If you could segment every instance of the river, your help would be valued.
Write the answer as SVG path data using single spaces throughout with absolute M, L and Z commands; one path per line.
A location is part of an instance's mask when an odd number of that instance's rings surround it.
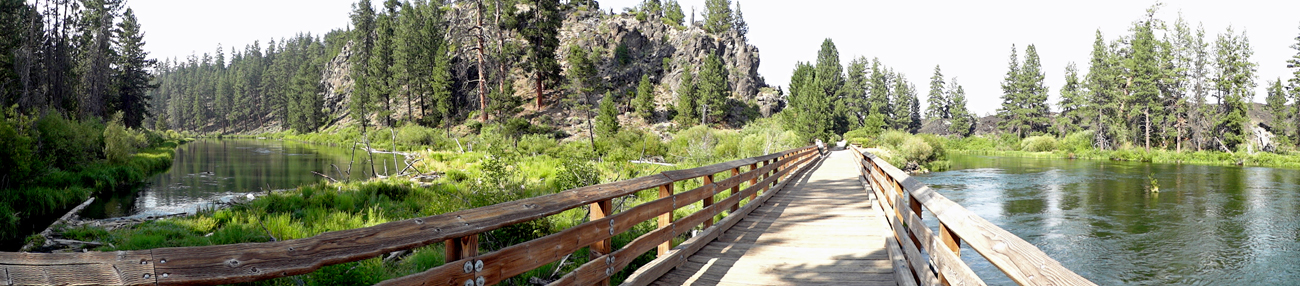
M 202 139 L 181 145 L 177 150 L 171 168 L 164 173 L 153 176 L 137 191 L 97 195 L 95 202 L 80 214 L 85 218 L 139 217 L 194 212 L 197 207 L 209 207 L 216 202 L 225 202 L 272 190 L 287 189 L 326 180 L 312 171 L 325 173 L 339 180 L 343 179 L 332 166 L 336 166 L 346 173 L 352 154 L 349 149 L 275 140 L 235 139 Z M 358 149 L 351 173 L 352 180 L 362 180 L 370 177 L 370 167 L 365 151 Z M 392 154 L 374 154 L 378 174 L 396 173 Z
M 1285 285 L 1300 282 L 1300 197 L 1300 170 L 1248 167 L 1228 167 L 1078 160 L 1015 158 L 978 156 L 952 156 L 952 170 L 917 176 L 919 180 L 980 216 L 1035 245 L 1070 269 L 1100 285 Z M 961 253 L 964 261 L 991 285 L 1015 284 L 968 246 Z M 925 217 L 931 228 L 938 228 L 931 214 Z M 1159 193 L 1148 192 L 1154 181 Z

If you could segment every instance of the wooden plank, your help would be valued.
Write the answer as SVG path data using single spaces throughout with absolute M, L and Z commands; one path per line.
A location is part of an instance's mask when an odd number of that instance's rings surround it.
M 0 284 L 7 285 L 152 285 L 156 284 L 155 263 L 149 250 L 136 251 L 96 252 L 58 254 L 34 253 L 20 253 L 0 252 Z
M 705 208 L 708 208 L 714 204 L 714 200 L 717 193 L 716 190 L 709 193 L 706 198 L 705 197 L 701 205 Z M 710 185 L 714 184 L 714 175 L 704 176 L 704 185 Z M 703 228 L 707 228 L 713 225 L 714 222 L 711 216 L 710 219 L 704 222 Z M 734 176 L 737 174 L 733 174 L 733 178 Z
M 916 277 L 910 266 L 908 266 L 905 258 L 902 252 L 897 239 L 892 236 L 887 236 L 886 246 L 890 256 L 890 260 L 893 266 L 895 280 L 899 286 L 916 286 L 917 284 Z
M 973 249 L 987 259 L 1014 281 L 1022 285 L 1096 285 L 1063 266 L 1035 246 L 986 220 L 937 193 L 924 184 L 873 155 L 868 155 L 876 166 L 880 166 L 889 177 L 896 178 L 905 189 L 923 205 L 932 211 L 941 223 L 946 225 Z

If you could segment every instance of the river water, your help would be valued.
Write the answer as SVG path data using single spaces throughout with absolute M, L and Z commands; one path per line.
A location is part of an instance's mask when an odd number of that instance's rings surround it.
M 210 207 L 213 203 L 246 198 L 251 194 L 291 188 L 326 180 L 312 171 L 328 174 L 339 180 L 343 179 L 332 166 L 336 166 L 346 173 L 352 154 L 349 149 L 275 140 L 233 139 L 202 139 L 181 145 L 176 151 L 172 167 L 164 173 L 153 176 L 138 191 L 98 195 L 95 202 L 80 214 L 85 218 L 138 217 L 194 212 L 197 207 Z M 358 149 L 351 173 L 353 181 L 370 177 L 370 166 L 365 151 Z M 374 154 L 377 173 L 396 172 L 392 154 Z
M 917 176 L 919 180 L 982 217 L 1035 245 L 1070 269 L 1100 285 L 1300 285 L 1300 170 L 1248 167 L 1229 167 L 1076 160 L 1017 158 L 974 156 L 951 157 L 953 170 Z M 1014 284 L 972 249 L 963 247 L 962 259 L 991 285 Z M 1160 188 L 1158 193 L 1148 192 L 1153 181 Z M 938 227 L 928 213 L 925 218 L 932 228 Z

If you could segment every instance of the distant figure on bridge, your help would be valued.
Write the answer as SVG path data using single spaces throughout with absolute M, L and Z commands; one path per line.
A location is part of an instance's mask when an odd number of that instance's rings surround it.
M 821 139 L 817 138 L 815 141 L 815 143 L 818 149 L 820 154 L 823 155 L 827 154 L 827 150 L 825 145 Z

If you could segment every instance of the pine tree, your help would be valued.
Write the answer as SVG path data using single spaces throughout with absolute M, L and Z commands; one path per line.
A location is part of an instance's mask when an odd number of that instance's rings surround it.
M 596 131 L 599 136 L 608 138 L 613 136 L 619 132 L 620 128 L 617 116 L 618 114 L 616 106 L 618 99 L 608 92 L 607 91 L 599 106 L 599 113 L 596 119 Z
M 560 67 L 556 57 L 556 51 L 559 46 L 558 32 L 561 26 L 563 18 L 560 14 L 560 1 L 548 0 L 529 0 L 534 7 L 522 19 L 523 24 L 518 30 L 520 34 L 529 44 L 524 67 L 527 72 L 533 74 L 536 92 L 538 109 L 545 106 L 546 99 L 544 95 L 547 86 L 553 85 L 559 81 Z
M 889 127 L 892 116 L 890 113 L 894 110 L 890 107 L 889 96 L 889 76 L 886 69 L 878 59 L 873 59 L 871 67 L 871 75 L 869 81 L 869 91 L 868 102 L 870 114 L 875 115 L 880 115 L 886 122 L 884 127 Z
M 1136 32 L 1131 43 L 1131 54 L 1124 62 L 1124 68 L 1129 71 L 1129 82 L 1127 90 L 1133 105 L 1129 110 L 1129 118 L 1136 118 L 1140 120 L 1137 130 L 1142 130 L 1143 143 L 1146 150 L 1150 151 L 1153 114 L 1159 115 L 1163 113 L 1163 106 L 1159 101 L 1160 92 L 1157 86 L 1157 78 L 1162 72 L 1159 67 L 1157 51 L 1157 41 L 1154 36 L 1152 19 L 1136 24 Z
M 1280 79 L 1269 81 L 1267 91 L 1266 104 L 1266 108 L 1274 118 L 1271 124 L 1272 130 L 1290 130 L 1288 118 L 1290 114 L 1290 109 L 1287 105 L 1288 98 Z M 1277 135 L 1289 137 L 1289 134 L 1281 133 Z
M 859 56 L 852 61 L 846 68 L 845 75 L 845 83 L 842 89 L 842 96 L 839 103 L 836 108 L 841 108 L 844 112 L 837 112 L 843 115 L 850 124 L 852 129 L 857 129 L 862 127 L 868 114 L 870 114 L 868 103 L 868 97 L 869 81 L 867 71 L 870 61 L 864 57 Z
M 815 74 L 816 72 L 815 82 L 816 90 L 811 92 L 816 96 L 823 97 L 819 101 L 828 103 L 831 110 L 830 121 L 819 122 L 826 125 L 830 132 L 838 135 L 848 131 L 849 125 L 848 119 L 851 115 L 848 106 L 838 104 L 844 96 L 845 81 L 838 50 L 832 39 L 827 38 L 822 43 L 818 52 Z
M 113 103 L 115 89 L 111 87 L 113 76 L 112 64 L 114 56 L 112 48 L 113 24 L 122 5 L 121 0 L 86 0 L 81 2 L 85 9 L 81 14 L 82 20 L 80 46 L 82 50 L 79 55 L 81 66 L 79 70 L 81 80 L 78 86 L 81 92 L 81 101 L 76 101 L 83 117 L 92 117 L 105 118 L 109 109 Z
M 679 4 L 677 0 L 667 0 L 665 3 L 664 17 L 663 20 L 666 24 L 672 25 L 679 28 L 679 29 L 684 28 L 684 23 L 685 15 L 680 4 Z
M 935 69 L 930 81 L 930 88 L 927 101 L 928 105 L 926 115 L 929 119 L 942 121 L 953 118 L 949 110 L 950 106 L 950 99 L 946 97 L 944 88 L 945 82 L 939 65 L 936 65 Z
M 156 60 L 148 58 L 148 53 L 143 48 L 145 43 L 140 25 L 132 9 L 128 7 L 123 14 L 122 21 L 118 24 L 117 35 L 118 49 L 117 66 L 119 75 L 117 85 L 120 105 L 119 109 L 123 112 L 125 126 L 131 128 L 140 128 L 144 118 L 150 116 L 150 98 L 148 91 L 158 87 L 153 82 L 155 77 L 148 71 L 156 65 Z
M 949 83 L 948 93 L 946 96 L 950 101 L 949 111 L 952 117 L 952 124 L 948 126 L 949 132 L 965 137 L 970 135 L 974 131 L 975 117 L 969 111 L 966 106 L 966 98 L 964 89 L 957 81 L 954 77 Z
M 645 74 L 644 73 L 638 86 L 636 96 L 634 100 L 634 105 L 637 111 L 643 118 L 650 119 L 654 113 L 654 87 L 650 80 L 649 74 Z
M 740 5 L 739 1 L 737 1 L 736 6 L 734 20 L 735 21 L 734 25 L 735 29 L 739 35 L 744 36 L 748 34 L 749 28 L 744 18 Z
M 817 138 L 827 139 L 832 137 L 833 131 L 830 125 L 833 108 L 831 104 L 831 98 L 819 87 L 818 70 L 815 66 L 800 61 L 793 72 L 790 82 L 790 90 L 789 107 L 783 113 L 784 121 L 787 128 L 799 134 L 804 140 L 809 142 Z
M 1001 106 L 997 112 L 1000 118 L 999 127 L 1003 132 L 1012 133 L 1023 138 L 1027 132 L 1022 113 L 1021 104 L 1024 93 L 1022 89 L 1020 78 L 1021 73 L 1015 45 L 1012 46 L 1008 70 L 1001 85 L 1003 93 Z
M 697 87 L 694 81 L 693 68 L 689 65 L 683 68 L 683 73 L 682 78 L 677 89 L 677 114 L 675 119 L 682 125 L 689 125 L 697 123 L 699 119 L 698 114 L 697 91 Z
M 394 85 L 394 77 L 391 69 L 396 63 L 394 55 L 396 49 L 395 45 L 397 28 L 398 8 L 400 4 L 395 0 L 386 0 L 384 4 L 384 12 L 376 16 L 375 22 L 374 41 L 372 51 L 367 61 L 367 74 L 371 79 L 368 84 L 371 105 L 368 109 L 375 113 L 381 124 L 392 126 L 392 118 L 394 111 L 391 104 L 397 93 Z
M 1247 115 L 1248 103 L 1252 101 L 1255 85 L 1254 78 L 1255 64 L 1248 59 L 1253 53 L 1246 35 L 1236 35 L 1230 26 L 1225 33 L 1219 35 L 1215 43 L 1216 49 L 1215 66 L 1218 73 L 1215 78 L 1216 97 L 1220 100 L 1220 109 L 1218 119 L 1215 125 L 1215 131 L 1220 135 L 1221 147 L 1227 151 L 1235 151 L 1241 144 L 1246 144 L 1250 129 L 1248 125 L 1249 119 Z
M 1085 92 L 1082 87 L 1075 64 L 1071 62 L 1067 65 L 1065 73 L 1065 83 L 1060 90 L 1061 100 L 1059 104 L 1061 111 L 1060 115 L 1057 117 L 1059 130 L 1062 135 L 1082 131 L 1087 121 L 1090 117 L 1086 109 L 1089 104 Z
M 919 119 L 914 119 L 914 117 L 919 118 L 919 107 L 914 86 L 906 80 L 905 76 L 901 74 L 894 74 L 894 78 L 892 90 L 893 96 L 893 101 L 891 104 L 894 110 L 892 112 L 896 117 L 892 127 L 899 130 L 904 130 L 913 133 L 919 131 L 920 125 Z M 913 116 L 913 108 L 915 105 L 917 110 L 915 116 Z
M 1291 99 L 1294 103 L 1291 115 L 1294 120 L 1300 120 L 1300 36 L 1296 36 L 1295 39 L 1296 43 L 1290 46 L 1292 49 L 1296 50 L 1296 54 L 1292 58 L 1287 60 L 1287 67 L 1293 69 L 1293 77 L 1288 80 L 1288 87 Z M 1294 124 L 1293 128 L 1290 132 L 1297 143 L 1300 143 L 1300 124 Z
M 1031 44 L 1026 49 L 1025 63 L 1021 67 L 1020 85 L 1023 96 L 1021 106 L 1024 111 L 1025 118 L 1029 132 L 1034 133 L 1044 133 L 1049 131 L 1050 121 L 1049 117 L 1050 113 L 1050 106 L 1048 103 L 1048 87 L 1044 86 L 1045 75 L 1041 68 L 1040 60 L 1035 45 Z
M 731 8 L 731 0 L 705 0 L 705 17 L 704 30 L 710 33 L 717 34 L 723 33 L 732 29 L 735 21 Z
M 350 95 L 348 104 L 350 117 L 361 126 L 363 134 L 369 124 L 369 117 L 372 112 L 373 103 L 371 98 L 377 89 L 373 86 L 381 84 L 371 76 L 370 61 L 375 44 L 376 14 L 370 0 L 361 0 L 353 5 L 353 10 L 350 16 L 353 25 L 352 36 L 352 55 L 349 59 L 350 68 L 350 75 L 354 82 L 353 89 Z
M 727 100 L 729 96 L 729 84 L 727 80 L 727 70 L 723 65 L 720 58 L 715 54 L 710 54 L 706 59 L 704 65 L 699 73 L 699 80 L 698 84 L 699 92 L 699 105 L 703 110 L 702 115 L 705 115 L 705 123 L 714 122 L 722 122 L 728 114 L 731 108 L 727 104 Z

